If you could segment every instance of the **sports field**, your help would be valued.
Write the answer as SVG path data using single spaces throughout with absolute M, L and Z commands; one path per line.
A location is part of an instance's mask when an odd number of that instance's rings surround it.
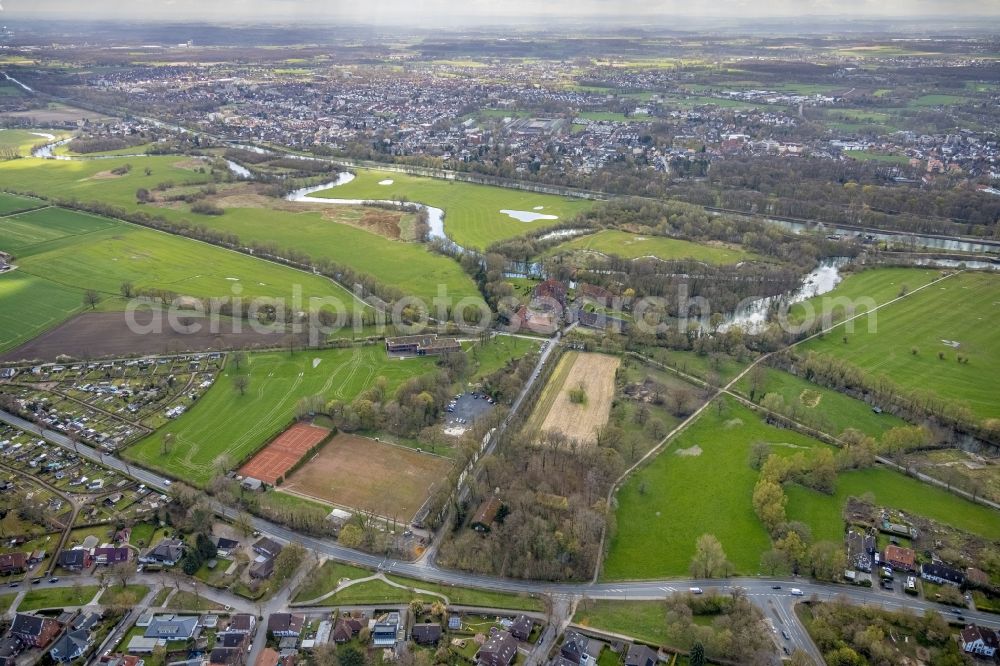
M 1000 350 L 996 332 L 1000 326 L 1000 276 L 984 273 L 963 273 L 936 284 L 878 311 L 873 333 L 866 324 L 857 325 L 844 343 L 842 329 L 836 329 L 823 338 L 806 343 L 805 349 L 836 356 L 873 375 L 884 375 L 905 389 L 929 391 L 941 397 L 961 402 L 969 407 L 975 416 L 983 419 L 1000 417 L 1000 399 L 995 382 L 1000 373 Z M 967 358 L 967 363 L 958 362 L 958 355 Z
M 436 486 L 445 482 L 454 462 L 444 458 L 358 436 L 342 433 L 336 436 L 313 457 L 290 476 L 280 488 L 337 505 L 360 510 L 372 511 L 381 516 L 408 521 L 413 517 Z
M 354 181 L 317 193 L 317 197 L 352 199 L 378 199 L 407 200 L 440 208 L 445 211 L 445 232 L 456 243 L 466 248 L 482 249 L 497 241 L 521 235 L 537 229 L 565 222 L 594 205 L 591 201 L 503 188 L 379 171 L 358 169 Z M 500 210 L 511 210 L 557 216 L 557 220 L 517 221 Z M 378 185 L 385 180 L 392 180 L 392 185 Z
M 649 464 L 630 477 L 618 492 L 616 514 L 617 532 L 612 536 L 603 574 L 606 579 L 639 579 L 687 575 L 696 540 L 703 533 L 715 534 L 738 573 L 752 575 L 758 571 L 761 553 L 769 549 L 772 541 L 753 510 L 751 498 L 759 474 L 747 463 L 754 441 L 769 442 L 773 453 L 785 456 L 823 446 L 820 442 L 794 432 L 767 425 L 751 411 L 729 399 L 724 399 L 722 414 L 713 404 Z
M 592 353 L 567 352 L 561 358 L 540 397 L 526 427 L 527 432 L 542 432 L 563 433 L 569 440 L 588 445 L 596 445 L 598 432 L 607 422 L 615 389 L 615 374 L 620 362 L 619 357 Z M 582 401 L 571 396 L 576 391 L 582 391 Z
M 389 360 L 381 346 L 316 351 L 253 353 L 238 372 L 231 364 L 200 400 L 183 415 L 152 435 L 126 450 L 124 455 L 134 461 L 197 485 L 204 485 L 214 474 L 213 463 L 221 456 L 226 456 L 230 467 L 239 464 L 291 423 L 297 401 L 301 398 L 315 395 L 349 401 L 373 385 L 378 376 L 386 377 L 390 392 L 407 379 L 434 370 L 435 360 L 431 358 L 410 359 L 404 362 Z M 250 379 L 245 394 L 241 395 L 234 385 L 234 376 L 245 373 Z M 175 438 L 164 453 L 163 439 L 168 433 Z
M 201 297 L 230 297 L 239 289 L 241 298 L 265 297 L 284 298 L 290 303 L 297 284 L 303 300 L 298 309 L 307 309 L 309 297 L 336 297 L 348 308 L 354 303 L 353 296 L 330 280 L 191 240 L 92 215 L 52 207 L 0 218 L 0 251 L 15 253 L 17 270 L 0 276 L 0 351 L 9 349 L 57 324 L 81 309 L 84 290 L 93 289 L 102 296 L 102 309 L 121 309 L 120 284 L 129 280 L 137 288 L 163 289 L 182 295 Z
M 276 485 L 301 458 L 329 435 L 331 430 L 305 423 L 296 423 L 270 442 L 247 462 L 239 471 L 241 475 L 258 479 L 270 485 Z
M 653 257 L 663 260 L 691 259 L 714 264 L 730 264 L 755 258 L 753 254 L 732 246 L 721 244 L 703 244 L 657 236 L 643 236 L 616 230 L 604 230 L 597 233 L 578 237 L 561 244 L 551 250 L 547 254 L 554 254 L 576 250 L 583 250 L 630 259 L 645 257 Z

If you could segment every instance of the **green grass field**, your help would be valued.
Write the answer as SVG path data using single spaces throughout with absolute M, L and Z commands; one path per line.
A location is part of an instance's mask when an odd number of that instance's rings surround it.
M 865 150 L 845 150 L 843 155 L 859 160 L 864 160 L 875 161 L 884 163 L 905 165 L 909 163 L 909 158 L 904 155 L 896 155 L 881 153 Z
M 35 130 L 13 129 L 0 129 L 0 148 L 15 148 L 20 156 L 30 156 L 31 149 L 38 145 L 48 143 L 52 140 L 40 135 L 41 133 L 50 134 L 56 137 L 56 140 L 68 137 L 68 133 L 57 130 Z
M 136 203 L 135 192 L 140 187 L 151 189 L 161 182 L 178 184 L 207 182 L 211 176 L 196 171 L 209 165 L 181 156 L 155 156 L 132 159 L 126 158 L 78 161 L 24 159 L 0 164 L 0 182 L 16 191 L 32 191 L 43 196 L 105 202 L 131 210 L 140 210 L 176 221 L 187 220 L 215 229 L 236 234 L 244 242 L 273 243 L 280 249 L 294 249 L 317 259 L 326 257 L 374 277 L 383 283 L 428 300 L 436 296 L 440 284 L 457 300 L 467 297 L 478 298 L 479 294 L 475 285 L 455 261 L 429 252 L 417 243 L 394 242 L 370 232 L 329 219 L 314 209 L 298 213 L 260 208 L 229 208 L 224 216 L 208 216 L 191 213 L 190 208 L 143 207 Z M 121 177 L 108 176 L 110 170 L 127 163 L 132 165 L 132 171 Z M 345 209 L 344 214 L 356 214 L 356 208 Z M 147 167 L 153 172 L 149 177 L 144 174 Z
M 627 635 L 654 645 L 664 645 L 670 637 L 667 630 L 665 602 L 658 601 L 584 600 L 578 606 L 572 622 L 582 626 Z
M 919 515 L 992 540 L 1000 539 L 1000 512 L 968 501 L 946 491 L 885 468 L 874 468 L 839 473 L 835 493 L 831 496 L 796 485 L 785 486 L 788 497 L 787 515 L 789 520 L 800 520 L 811 526 L 814 539 L 841 542 L 845 527 L 841 513 L 848 496 L 860 497 L 867 492 L 873 493 L 879 506 L 889 506 L 910 514 Z
M 351 400 L 374 383 L 378 376 L 387 377 L 390 392 L 405 380 L 433 369 L 436 360 L 427 357 L 402 361 L 389 359 L 381 346 L 298 352 L 291 355 L 286 352 L 251 354 L 248 362 L 239 372 L 248 374 L 250 383 L 243 396 L 234 388 L 233 377 L 238 373 L 231 366 L 219 377 L 215 384 L 188 412 L 124 452 L 127 458 L 193 484 L 204 485 L 215 473 L 213 463 L 221 456 L 226 456 L 231 466 L 245 459 L 277 434 L 293 419 L 296 402 L 302 397 L 321 395 L 326 399 Z M 162 449 L 163 437 L 169 433 L 176 439 L 165 455 Z
M 41 201 L 0 192 L 0 216 L 8 215 L 18 212 L 40 207 L 46 204 Z
M 242 298 L 267 297 L 291 299 L 296 285 L 300 288 L 305 309 L 310 297 L 336 297 L 349 308 L 353 302 L 353 296 L 330 280 L 195 241 L 88 214 L 53 207 L 0 218 L 0 251 L 13 252 L 18 269 L 0 276 L 0 350 L 10 348 L 60 322 L 83 308 L 83 292 L 90 288 L 102 293 L 104 310 L 124 307 L 118 293 L 122 282 L 130 281 L 138 288 L 166 289 L 181 295 L 201 297 L 232 297 L 234 285 L 240 285 Z
M 848 428 L 855 428 L 876 438 L 890 428 L 907 425 L 904 421 L 888 413 L 875 414 L 866 403 L 833 390 L 822 387 L 783 371 L 767 368 L 765 375 L 765 380 L 762 388 L 764 393 L 776 393 L 782 396 L 786 405 L 793 408 L 793 415 L 807 424 L 830 435 L 837 436 Z M 749 396 L 750 376 L 744 376 L 736 386 L 736 390 L 745 395 Z M 760 400 L 759 392 L 755 400 Z
M 197 172 L 197 168 L 208 168 L 208 163 L 177 155 L 134 158 L 118 158 L 95 160 L 47 160 L 30 158 L 0 162 L 0 181 L 6 189 L 23 192 L 33 192 L 43 196 L 64 199 L 75 198 L 82 201 L 99 201 L 134 209 L 139 208 L 135 198 L 136 190 L 141 187 L 151 189 L 161 182 L 188 183 L 205 183 L 211 180 L 210 174 Z M 133 168 L 127 175 L 115 176 L 109 172 L 126 164 L 131 164 Z M 151 175 L 145 175 L 145 168 L 151 169 Z
M 996 391 L 995 378 L 1000 375 L 1000 348 L 996 343 L 996 332 L 1000 323 L 1000 276 L 982 273 L 963 273 L 923 290 L 878 311 L 872 328 L 867 317 L 857 321 L 853 333 L 837 328 L 825 337 L 805 344 L 804 349 L 837 356 L 873 374 L 883 374 L 905 388 L 930 390 L 942 397 L 963 402 L 980 419 L 1000 417 L 1000 400 Z M 956 359 L 959 354 L 969 359 L 968 364 L 959 364 Z M 845 333 L 849 342 L 842 342 Z
M 752 509 L 751 496 L 759 474 L 747 464 L 752 445 L 757 440 L 771 443 L 774 454 L 787 455 L 825 445 L 792 431 L 779 429 L 766 424 L 747 408 L 727 399 L 721 414 L 713 403 L 697 420 L 650 463 L 627 480 L 618 493 L 617 530 L 611 540 L 603 574 L 604 579 L 642 579 L 687 575 L 696 540 L 701 534 L 710 533 L 719 538 L 728 557 L 741 574 L 757 573 L 761 553 L 770 548 L 770 538 Z
M 468 355 L 472 365 L 475 369 L 473 373 L 473 380 L 477 380 L 502 368 L 511 360 L 520 358 L 532 351 L 537 351 L 541 341 L 528 339 L 520 337 L 498 335 L 483 344 L 477 342 L 468 348 Z
M 21 612 L 50 608 L 57 609 L 62 609 L 73 606 L 81 606 L 87 604 L 96 594 L 99 588 L 96 584 L 88 586 L 80 586 L 77 590 L 73 587 L 56 587 L 45 589 L 29 591 L 18 606 L 17 610 Z
M 753 254 L 731 247 L 693 243 L 689 241 L 656 236 L 642 236 L 615 230 L 604 230 L 597 233 L 578 237 L 561 244 L 549 251 L 549 255 L 574 250 L 583 250 L 596 252 L 628 259 L 651 256 L 664 260 L 692 259 L 713 264 L 730 264 L 755 258 Z
M 880 268 L 850 274 L 831 292 L 794 305 L 789 310 L 789 319 L 796 322 L 801 321 L 810 310 L 815 313 L 831 312 L 833 322 L 843 318 L 844 312 L 843 303 L 857 302 L 854 312 L 866 312 L 872 301 L 876 305 L 880 305 L 898 297 L 904 288 L 910 291 L 928 283 L 941 276 L 941 272 L 936 269 L 908 268 Z M 871 299 L 870 303 L 862 299 Z M 864 319 L 860 320 L 862 326 Z
M 593 205 L 591 201 L 530 192 L 380 171 L 358 169 L 352 182 L 317 193 L 318 197 L 353 199 L 377 199 L 408 200 L 440 208 L 445 211 L 445 231 L 452 240 L 464 247 L 482 249 L 495 242 L 567 221 Z M 519 221 L 501 213 L 502 209 L 525 211 L 557 216 L 558 220 L 542 220 L 528 223 Z M 378 185 L 382 180 L 393 180 L 392 185 Z
M 234 233 L 244 242 L 273 242 L 281 249 L 293 249 L 307 254 L 314 259 L 328 257 L 357 271 L 371 275 L 383 284 L 399 288 L 407 294 L 419 297 L 429 304 L 438 293 L 439 286 L 443 286 L 454 301 L 469 297 L 479 299 L 480 295 L 476 285 L 455 260 L 430 252 L 422 244 L 392 240 L 368 231 L 329 219 L 312 207 L 303 206 L 303 212 L 298 213 L 260 208 L 231 208 L 222 216 L 188 215 L 209 228 Z M 357 208 L 329 207 L 325 214 L 356 215 Z

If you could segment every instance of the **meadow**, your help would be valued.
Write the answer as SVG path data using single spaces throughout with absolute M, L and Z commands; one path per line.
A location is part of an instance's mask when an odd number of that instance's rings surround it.
M 0 162 L 0 180 L 7 189 L 20 192 L 30 192 L 50 198 L 100 202 L 137 209 L 135 194 L 139 187 L 151 189 L 161 182 L 188 183 L 205 183 L 211 180 L 210 173 L 201 173 L 198 169 L 210 170 L 208 163 L 177 155 L 129 158 L 122 157 L 96 160 L 48 160 L 29 158 Z M 116 176 L 110 172 L 129 163 L 134 168 L 126 175 Z M 149 176 L 144 172 L 147 168 L 151 171 Z
M 315 259 L 326 257 L 360 272 L 369 274 L 385 285 L 398 288 L 408 295 L 416 296 L 429 303 L 437 294 L 440 285 L 455 301 L 465 298 L 481 299 L 477 286 L 456 261 L 430 251 L 419 243 L 392 240 L 367 230 L 351 226 L 341 221 L 345 216 L 356 215 L 357 207 L 327 207 L 321 211 L 303 203 L 301 212 L 263 208 L 228 208 L 223 216 L 188 215 L 189 219 L 196 219 L 208 228 L 237 234 L 243 242 L 273 243 L 281 250 L 290 249 L 305 253 Z
M 762 393 L 774 393 L 781 396 L 786 406 L 790 406 L 796 418 L 817 429 L 836 437 L 848 428 L 854 428 L 876 438 L 890 428 L 908 425 L 901 419 L 889 413 L 875 414 L 867 403 L 838 392 L 812 383 L 789 373 L 767 367 L 762 386 L 758 390 L 755 400 L 760 402 Z M 749 397 L 750 379 L 748 374 L 738 382 L 734 389 Z
M 561 244 L 549 251 L 550 255 L 570 251 L 589 251 L 631 259 L 651 256 L 663 260 L 691 259 L 713 264 L 730 264 L 755 258 L 754 255 L 737 248 L 721 245 L 701 244 L 683 240 L 657 236 L 642 236 L 616 230 L 603 230 L 596 233 L 578 237 Z
M 846 275 L 841 283 L 832 291 L 796 304 L 789 308 L 789 321 L 798 322 L 809 312 L 820 313 L 830 313 L 832 323 L 845 317 L 844 303 L 857 302 L 854 313 L 866 312 L 868 305 L 864 299 L 870 299 L 878 306 L 897 297 L 904 291 L 911 291 L 940 277 L 942 272 L 937 269 L 911 268 L 879 268 Z M 865 319 L 863 318 L 855 324 L 864 325 Z
M 37 130 L 37 134 L 35 130 L 15 129 L 0 129 L 0 148 L 7 149 L 14 148 L 20 156 L 28 156 L 33 148 L 38 145 L 47 143 L 53 140 L 39 134 L 50 134 L 56 137 L 56 140 L 68 137 L 68 133 L 56 130 Z
M 751 497 L 759 474 L 747 462 L 754 441 L 768 442 L 776 455 L 789 455 L 825 445 L 797 433 L 767 425 L 752 411 L 729 399 L 712 405 L 650 463 L 630 477 L 617 494 L 617 530 L 612 536 L 603 571 L 603 579 L 649 579 L 668 576 L 687 576 L 697 537 L 706 533 L 714 534 L 720 541 L 736 572 L 751 575 L 758 571 L 760 555 L 770 547 L 769 535 L 753 511 Z
M 498 241 L 521 235 L 539 229 L 566 222 L 593 205 L 592 201 L 531 192 L 381 171 L 357 169 L 354 181 L 317 193 L 316 197 L 355 199 L 407 200 L 440 208 L 445 211 L 445 232 L 452 240 L 463 247 L 482 249 Z M 540 220 L 532 222 L 521 222 L 499 212 L 504 209 L 533 212 L 557 216 L 558 220 Z M 378 185 L 383 180 L 392 180 L 392 185 Z
M 124 452 L 125 458 L 197 485 L 205 485 L 216 471 L 216 461 L 224 457 L 228 469 L 236 466 L 284 429 L 293 419 L 296 404 L 300 398 L 319 395 L 326 400 L 335 399 L 349 401 L 373 385 L 377 377 L 386 377 L 390 393 L 405 380 L 432 370 L 436 364 L 433 358 L 421 358 L 402 361 L 389 359 L 380 345 L 367 347 L 316 351 L 255 353 L 249 355 L 246 363 L 238 370 L 230 363 L 210 390 L 181 417 Z M 250 381 L 244 395 L 233 384 L 236 375 L 246 375 Z M 173 441 L 164 453 L 164 438 L 171 434 Z
M 785 486 L 788 498 L 787 515 L 789 520 L 799 520 L 811 526 L 814 539 L 841 542 L 845 527 L 841 512 L 849 496 L 859 497 L 869 492 L 873 494 L 878 506 L 887 506 L 937 521 L 991 540 L 1000 540 L 1000 512 L 971 502 L 937 487 L 931 486 L 892 470 L 878 467 L 838 473 L 835 494 L 828 495 L 797 485 Z
M 872 374 L 882 374 L 904 388 L 929 390 L 942 397 L 958 401 L 968 406 L 975 416 L 983 419 L 1000 417 L 1000 400 L 997 396 L 995 378 L 1000 375 L 1000 349 L 996 344 L 996 331 L 1000 323 L 1000 276 L 983 273 L 962 273 L 879 310 L 872 323 L 865 317 L 849 333 L 837 328 L 826 336 L 806 343 L 803 349 L 836 356 Z M 959 355 L 968 359 L 967 363 L 956 362 Z
M 0 192 L 0 216 L 3 216 L 40 207 L 47 204 L 39 200 L 28 198 Z
M 93 289 L 101 295 L 103 309 L 120 309 L 125 305 L 119 294 L 122 282 L 129 281 L 137 288 L 165 289 L 181 295 L 201 297 L 223 297 L 232 296 L 234 285 L 240 285 L 244 299 L 258 296 L 291 299 L 296 284 L 302 289 L 303 307 L 308 307 L 308 297 L 335 297 L 350 307 L 354 296 L 330 280 L 205 244 L 118 221 L 69 210 L 51 207 L 0 218 L 0 251 L 15 253 L 17 269 L 0 277 L 0 350 L 5 350 L 57 324 L 82 308 L 84 290 Z

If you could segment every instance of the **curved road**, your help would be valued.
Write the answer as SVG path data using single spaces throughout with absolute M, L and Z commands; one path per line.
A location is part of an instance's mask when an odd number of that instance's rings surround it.
M 706 590 L 727 591 L 736 586 L 743 588 L 750 599 L 762 609 L 775 625 L 778 632 L 785 629 L 791 637 L 785 644 L 791 649 L 802 648 L 821 664 L 821 657 L 794 613 L 793 606 L 798 599 L 789 592 L 793 588 L 800 589 L 806 599 L 815 595 L 822 599 L 843 598 L 852 603 L 879 606 L 889 610 L 907 609 L 920 613 L 930 609 L 948 614 L 944 606 L 896 592 L 888 593 L 881 590 L 789 579 L 741 578 L 702 580 L 669 579 L 652 581 L 570 583 L 554 583 L 508 579 L 439 568 L 432 562 L 424 560 L 417 562 L 397 561 L 347 548 L 330 539 L 305 536 L 285 527 L 254 517 L 251 522 L 256 530 L 280 540 L 299 543 L 319 556 L 380 571 L 451 586 L 480 588 L 517 594 L 554 596 L 574 598 L 633 600 L 655 600 L 696 587 Z M 169 492 L 170 482 L 161 476 L 80 444 L 75 444 L 63 434 L 43 428 L 14 415 L 0 410 L 0 421 L 38 435 L 53 443 L 129 476 L 160 492 Z M 1000 629 L 1000 616 L 962 609 L 962 615 L 969 621 Z M 238 511 L 213 501 L 214 510 L 224 518 L 235 519 Z M 775 639 L 781 644 L 780 632 Z

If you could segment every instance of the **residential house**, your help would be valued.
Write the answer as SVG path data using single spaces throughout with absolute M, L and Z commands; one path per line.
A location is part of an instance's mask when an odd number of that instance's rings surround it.
M 517 652 L 518 641 L 508 632 L 499 631 L 488 639 L 476 653 L 476 661 L 478 666 L 510 666 Z
M 184 546 L 183 541 L 176 539 L 163 539 L 155 546 L 147 551 L 144 555 L 140 556 L 138 562 L 146 564 L 159 564 L 170 567 L 176 565 L 184 555 Z
M 657 653 L 646 645 L 636 644 L 632 644 L 629 649 L 625 661 L 625 666 L 655 666 L 658 661 Z
M 25 613 L 17 613 L 9 631 L 10 635 L 18 639 L 25 645 L 29 647 L 45 648 L 52 642 L 59 633 L 62 627 L 60 623 L 53 619 Z
M 65 569 L 76 571 L 88 568 L 92 565 L 92 556 L 88 550 L 81 548 L 74 548 L 76 549 L 64 550 L 59 553 L 57 560 L 57 565 Z
M 251 565 L 249 569 L 249 574 L 251 578 L 260 579 L 267 579 L 273 574 L 275 559 L 267 556 L 259 555 Z
M 215 647 L 245 649 L 250 642 L 250 634 L 239 632 L 226 631 L 217 633 Z
M 559 653 L 569 661 L 580 666 L 594 666 L 604 644 L 574 631 L 567 631 Z
M 411 639 L 418 644 L 425 645 L 433 645 L 438 643 L 442 636 L 443 632 L 441 625 L 438 623 L 420 623 L 413 626 L 411 632 Z
M 375 623 L 372 628 L 372 645 L 375 647 L 391 647 L 395 645 L 400 622 L 399 612 L 392 612 L 387 615 L 381 620 Z
M 167 615 L 155 616 L 145 630 L 144 637 L 161 640 L 185 640 L 196 637 L 199 630 L 198 616 Z
M 84 629 L 72 629 L 62 634 L 53 645 L 49 653 L 54 661 L 64 663 L 73 661 L 81 657 L 86 651 L 89 646 L 91 638 L 91 631 Z
M 8 575 L 16 573 L 24 573 L 28 567 L 28 554 L 21 552 L 14 552 L 0 555 L 0 575 Z
M 514 638 L 520 641 L 527 641 L 531 633 L 534 624 L 532 619 L 526 615 L 521 614 L 514 620 L 509 629 L 509 631 Z
M 252 634 L 256 626 L 256 616 L 245 613 L 239 613 L 231 616 L 227 629 L 230 632 L 240 632 L 248 634 Z
M 876 541 L 874 537 L 851 529 L 847 536 L 848 566 L 865 573 L 871 573 L 874 565 L 874 555 L 876 551 Z
M 915 552 L 911 549 L 894 545 L 888 545 L 885 549 L 883 557 L 884 563 L 896 570 L 905 571 L 913 571 L 915 563 Z
M 969 654 L 973 654 L 986 657 L 994 657 L 1000 647 L 1000 641 L 995 631 L 986 627 L 980 627 L 974 624 L 970 624 L 960 632 L 959 639 L 959 644 L 963 651 Z
M 348 642 L 353 638 L 354 634 L 348 622 L 343 619 L 338 619 L 334 627 L 332 634 L 332 639 L 335 643 L 342 644 Z
M 268 620 L 267 631 L 276 637 L 299 637 L 304 624 L 304 616 L 296 614 L 286 613 L 276 613 L 269 616 Z
M 209 664 L 213 666 L 217 665 L 222 666 L 242 666 L 245 662 L 245 656 L 246 652 L 244 648 L 222 647 L 214 647 L 209 655 Z
M 129 547 L 102 546 L 94 549 L 93 556 L 94 564 L 109 566 L 129 561 L 131 554 Z
M 102 666 L 144 666 L 144 660 L 137 656 L 118 653 L 109 655 L 103 655 L 98 662 Z
M 920 566 L 920 577 L 925 580 L 940 584 L 944 584 L 948 583 L 956 585 L 962 585 L 965 581 L 965 576 L 962 571 L 937 563 L 925 563 Z
M 274 540 L 267 537 L 263 537 L 252 545 L 252 551 L 270 558 L 276 558 L 283 548 L 281 544 Z
M 223 557 L 230 557 L 240 545 L 239 541 L 234 540 L 222 537 L 218 537 L 213 540 L 216 546 L 218 556 Z

